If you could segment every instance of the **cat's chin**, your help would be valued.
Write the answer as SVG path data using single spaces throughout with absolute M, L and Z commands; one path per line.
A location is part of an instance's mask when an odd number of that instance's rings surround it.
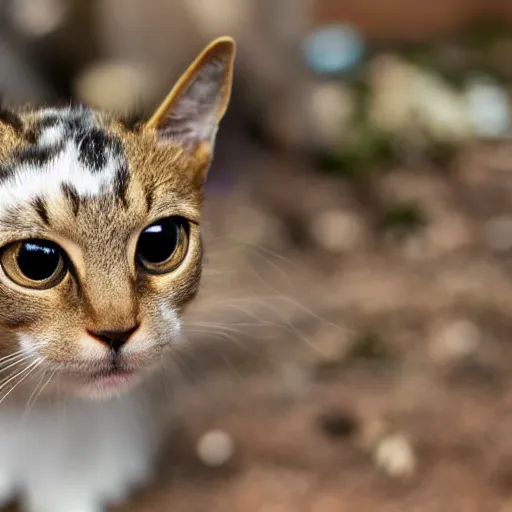
M 74 393 L 81 398 L 97 401 L 106 400 L 117 397 L 128 392 L 138 386 L 142 380 L 141 376 L 137 375 L 135 375 L 128 377 L 108 377 L 91 381 L 91 382 L 84 385 L 77 386 Z
M 95 375 L 85 378 L 81 377 L 76 379 L 68 378 L 67 392 L 79 398 L 97 401 L 102 401 L 117 397 L 128 392 L 138 386 L 142 380 L 140 373 L 134 372 L 113 372 L 103 374 Z

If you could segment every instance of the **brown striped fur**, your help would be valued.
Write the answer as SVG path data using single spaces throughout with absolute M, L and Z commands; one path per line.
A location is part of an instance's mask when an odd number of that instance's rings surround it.
M 26 108 L 16 113 L 6 110 L 0 112 L 0 191 L 26 179 L 26 191 L 34 178 L 31 169 L 47 169 L 49 179 L 53 179 L 50 168 L 62 152 L 67 140 L 74 137 L 91 181 L 112 153 L 120 158 L 112 193 L 99 193 L 86 197 L 79 191 L 82 181 L 63 183 L 24 202 L 18 193 L 13 193 L 8 202 L 0 200 L 0 248 L 24 239 L 43 238 L 56 242 L 71 260 L 70 270 L 62 282 L 48 290 L 33 290 L 14 284 L 0 268 L 0 358 L 23 348 L 30 356 L 43 358 L 43 368 L 56 372 L 55 382 L 64 382 L 80 394 L 90 372 L 109 366 L 109 352 L 100 342 L 87 335 L 87 331 L 120 330 L 139 323 L 139 332 L 126 345 L 124 364 L 142 375 L 156 364 L 166 346 L 175 342 L 175 322 L 165 318 L 162 307 L 176 313 L 176 319 L 198 290 L 202 263 L 200 219 L 204 182 L 210 162 L 216 129 L 228 105 L 233 70 L 234 44 L 230 38 L 221 38 L 207 47 L 186 72 L 154 115 L 144 124 L 133 127 L 112 115 L 83 107 L 60 110 Z M 140 272 L 135 263 L 135 250 L 138 237 L 143 229 L 160 218 L 175 215 L 186 218 L 190 224 L 190 246 L 183 262 L 175 271 L 161 275 L 151 275 Z M 49 146 L 37 141 L 49 128 L 65 126 L 70 132 Z M 99 146 L 106 154 L 94 153 Z

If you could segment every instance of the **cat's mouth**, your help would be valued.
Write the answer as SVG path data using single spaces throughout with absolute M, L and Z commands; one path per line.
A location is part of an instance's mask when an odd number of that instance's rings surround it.
M 78 389 L 79 394 L 83 395 L 89 398 L 98 399 L 105 399 L 123 392 L 133 387 L 140 381 L 140 374 L 134 370 L 114 367 L 109 368 L 82 376 Z
M 138 385 L 142 380 L 145 374 L 146 365 L 141 365 L 140 361 L 132 361 L 121 358 L 108 358 L 99 365 L 91 367 L 87 365 L 68 369 L 60 373 L 61 377 L 65 379 L 73 393 L 77 393 L 86 397 L 103 399 L 122 393 Z
M 108 388 L 113 388 L 129 384 L 136 377 L 136 373 L 134 370 L 116 366 L 110 366 L 108 368 L 95 372 L 88 377 L 88 383 Z
M 139 373 L 136 369 L 123 364 L 123 365 L 110 362 L 102 368 L 89 371 L 71 372 L 70 377 L 78 378 L 79 389 L 82 389 L 88 395 L 90 391 L 94 395 L 98 393 L 103 394 L 117 393 L 117 392 L 132 386 L 138 381 Z

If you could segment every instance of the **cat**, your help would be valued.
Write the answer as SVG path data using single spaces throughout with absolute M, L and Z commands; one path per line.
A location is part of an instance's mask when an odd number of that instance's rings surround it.
M 87 107 L 2 109 L 0 117 L 0 503 L 19 497 L 25 512 L 98 512 L 125 498 L 132 489 L 151 478 L 160 433 L 155 404 L 159 398 L 147 391 L 167 355 L 180 339 L 180 317 L 199 289 L 202 266 L 200 217 L 205 179 L 213 154 L 215 135 L 230 100 L 236 44 L 231 37 L 220 37 L 205 48 L 178 81 L 155 113 L 146 121 L 133 124 L 117 116 Z

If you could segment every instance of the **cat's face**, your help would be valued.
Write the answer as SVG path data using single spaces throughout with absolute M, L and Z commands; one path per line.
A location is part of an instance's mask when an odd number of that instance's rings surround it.
M 213 43 L 197 58 L 150 121 L 133 128 L 110 115 L 85 108 L 31 110 L 20 114 L 2 112 L 0 122 L 0 357 L 11 356 L 20 368 L 32 368 L 57 377 L 61 388 L 89 397 L 107 397 L 129 387 L 162 361 L 162 354 L 180 338 L 180 314 L 197 292 L 201 271 L 201 244 L 199 224 L 204 182 L 218 124 L 225 111 L 230 95 L 234 49 L 233 41 L 225 37 Z

